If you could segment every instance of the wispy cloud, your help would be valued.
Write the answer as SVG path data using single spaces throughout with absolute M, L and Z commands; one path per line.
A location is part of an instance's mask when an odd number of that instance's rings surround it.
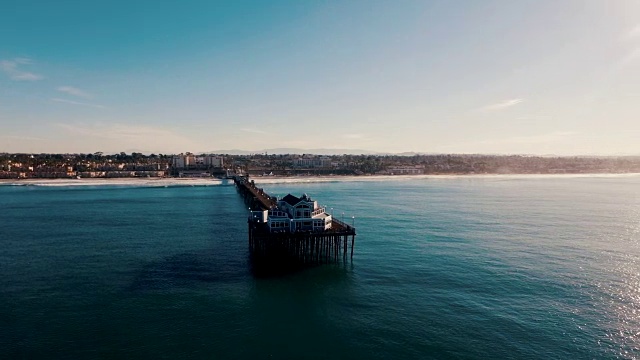
M 113 124 L 104 124 L 100 123 L 90 124 L 77 124 L 57 123 L 56 126 L 63 129 L 72 134 L 109 139 L 126 139 L 131 140 L 160 138 L 164 139 L 172 137 L 178 136 L 170 130 L 164 128 L 148 126 L 121 124 L 117 123 Z
M 514 144 L 536 144 L 553 143 L 558 142 L 565 141 L 577 135 L 577 133 L 573 131 L 557 131 L 549 133 L 537 135 L 523 136 L 518 136 L 496 140 L 483 141 L 482 144 L 494 144 L 498 143 L 507 144 L 509 143 Z
M 191 136 L 186 136 L 173 129 L 160 126 L 126 124 L 122 123 L 105 123 L 98 122 L 94 123 L 57 123 L 52 125 L 56 128 L 62 130 L 61 138 L 68 137 L 71 144 L 82 144 L 88 148 L 100 148 L 106 151 L 121 151 L 125 149 L 143 149 L 151 151 L 156 151 L 162 147 L 165 151 L 182 152 L 203 146 Z
M 624 65 L 628 64 L 638 59 L 640 59 L 640 47 L 637 47 L 631 51 L 621 60 L 621 64 Z
M 638 24 L 626 34 L 625 38 L 629 39 L 634 38 L 640 38 L 640 24 Z
M 65 99 L 57 98 L 52 98 L 51 101 L 68 104 L 75 105 L 91 107 L 98 108 L 105 108 L 105 106 L 97 104 L 88 103 L 75 101 Z
M 506 100 L 501 102 L 485 106 L 482 107 L 477 110 L 485 112 L 492 111 L 498 111 L 506 109 L 516 105 L 522 103 L 524 100 L 520 98 L 516 98 L 514 99 Z
M 520 116 L 515 118 L 515 120 L 523 122 L 533 122 L 544 121 L 548 121 L 553 119 L 553 116 L 547 115 L 526 115 L 524 116 Z
M 622 57 L 617 66 L 625 66 L 634 61 L 640 58 L 640 47 L 637 43 L 640 38 L 640 23 L 622 36 L 622 43 L 631 48 L 624 57 Z
M 66 93 L 66 94 L 78 97 L 85 98 L 89 98 L 93 97 L 87 92 L 78 88 L 73 87 L 69 86 L 61 86 L 56 89 L 60 92 Z
M 346 139 L 362 139 L 366 136 L 364 134 L 356 133 L 353 133 L 349 134 L 342 134 L 341 136 Z
M 439 148 L 438 151 L 449 152 L 465 152 L 476 153 L 480 152 L 489 153 L 537 153 L 546 152 L 551 153 L 564 146 L 571 146 L 581 137 L 580 133 L 573 131 L 553 131 L 553 132 L 530 135 L 514 136 L 476 141 L 465 143 L 453 144 L 445 146 Z
M 21 67 L 24 65 L 28 65 L 32 63 L 31 59 L 25 58 L 15 58 L 11 60 L 0 60 L 0 71 L 4 72 L 10 79 L 18 81 L 34 81 L 41 80 L 43 77 L 40 75 L 22 70 Z
M 7 135 L 0 135 L 0 138 L 8 139 L 12 140 L 29 141 L 45 141 L 45 139 L 37 137 L 27 136 Z
M 257 134 L 267 135 L 271 133 L 268 132 L 260 129 L 252 128 L 241 128 L 240 130 L 244 132 L 250 133 Z

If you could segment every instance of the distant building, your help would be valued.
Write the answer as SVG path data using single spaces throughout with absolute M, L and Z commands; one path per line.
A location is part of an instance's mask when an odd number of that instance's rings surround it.
M 223 158 L 220 156 L 214 156 L 208 155 L 203 157 L 203 164 L 208 167 L 215 167 L 219 168 L 223 167 L 224 163 L 223 162 Z
M 200 156 L 195 156 L 191 154 L 185 155 L 181 154 L 173 157 L 172 160 L 172 167 L 175 169 L 198 169 L 219 168 L 223 167 L 223 158 L 219 156 L 208 155 Z
M 416 165 L 414 166 L 400 166 L 392 167 L 387 169 L 388 172 L 394 175 L 413 175 L 424 174 L 424 169 L 425 169 L 424 165 Z
M 293 162 L 293 166 L 301 168 L 326 168 L 332 166 L 332 161 L 330 157 L 324 156 L 318 157 L 315 156 L 311 157 L 306 157 L 295 159 Z
M 172 167 L 180 169 L 184 168 L 188 168 L 191 166 L 195 166 L 195 158 L 194 156 L 189 154 L 187 155 L 180 154 L 180 155 L 173 156 L 172 161 Z

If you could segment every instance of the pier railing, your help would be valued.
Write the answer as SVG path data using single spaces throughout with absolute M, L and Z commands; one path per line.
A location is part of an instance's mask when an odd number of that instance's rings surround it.
M 274 208 L 277 206 L 277 202 L 270 196 L 261 188 L 256 187 L 254 182 L 250 181 L 244 177 L 235 177 L 234 181 L 238 187 L 242 187 L 247 192 L 251 194 L 255 199 L 259 203 L 263 210 L 266 210 Z
M 331 230 L 333 230 L 336 232 L 346 232 L 355 234 L 355 227 L 352 226 L 346 223 L 335 218 L 332 218 L 332 226 Z

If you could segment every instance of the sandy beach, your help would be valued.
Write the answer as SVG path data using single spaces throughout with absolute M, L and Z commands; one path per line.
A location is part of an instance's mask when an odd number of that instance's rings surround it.
M 178 186 L 214 186 L 223 184 L 223 180 L 211 178 L 96 178 L 88 179 L 85 178 L 81 179 L 0 179 L 0 185 L 29 186 L 121 186 L 132 186 L 155 187 Z
M 278 176 L 257 176 L 250 178 L 258 184 L 308 183 L 347 182 L 365 182 L 419 180 L 444 180 L 448 179 L 491 180 L 543 179 L 558 178 L 604 178 L 637 177 L 640 173 L 608 174 L 602 173 L 600 174 L 481 174 L 459 175 L 392 175 L 330 176 L 294 176 L 290 177 Z M 213 178 L 89 178 L 81 179 L 0 179 L 0 185 L 15 186 L 58 186 L 62 187 L 83 186 L 130 186 L 135 187 L 204 186 L 232 185 L 232 181 Z

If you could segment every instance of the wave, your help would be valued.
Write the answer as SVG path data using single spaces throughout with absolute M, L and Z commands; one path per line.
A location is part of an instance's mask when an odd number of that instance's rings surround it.
M 615 178 L 640 177 L 640 173 L 626 173 L 622 174 L 604 173 L 596 173 L 594 174 L 469 174 L 465 175 L 461 174 L 445 175 L 385 175 L 341 176 L 320 176 L 272 177 L 252 177 L 251 179 L 260 184 L 276 184 L 299 183 L 347 182 L 368 182 L 391 181 L 416 180 L 428 180 L 465 179 L 496 180 L 546 179 L 590 178 Z
M 627 173 L 621 174 L 603 173 L 595 174 L 480 174 L 458 175 L 373 175 L 351 176 L 302 176 L 288 177 L 268 176 L 250 178 L 259 184 L 278 184 L 352 182 L 370 182 L 393 181 L 422 180 L 470 179 L 485 180 L 512 180 L 535 179 L 559 179 L 582 178 L 629 178 L 640 177 L 640 173 Z M 177 178 L 119 178 L 107 179 L 101 178 L 99 179 L 46 179 L 0 180 L 0 186 L 25 186 L 58 187 L 99 186 L 132 187 L 176 187 L 233 185 L 232 180 Z
M 178 187 L 201 186 L 216 186 L 223 185 L 227 182 L 217 179 L 183 179 L 185 178 L 137 179 L 132 179 L 42 179 L 12 180 L 4 181 L 0 182 L 0 186 L 26 186 L 49 187 L 77 187 L 96 186 L 100 187 L 104 186 L 125 187 Z

